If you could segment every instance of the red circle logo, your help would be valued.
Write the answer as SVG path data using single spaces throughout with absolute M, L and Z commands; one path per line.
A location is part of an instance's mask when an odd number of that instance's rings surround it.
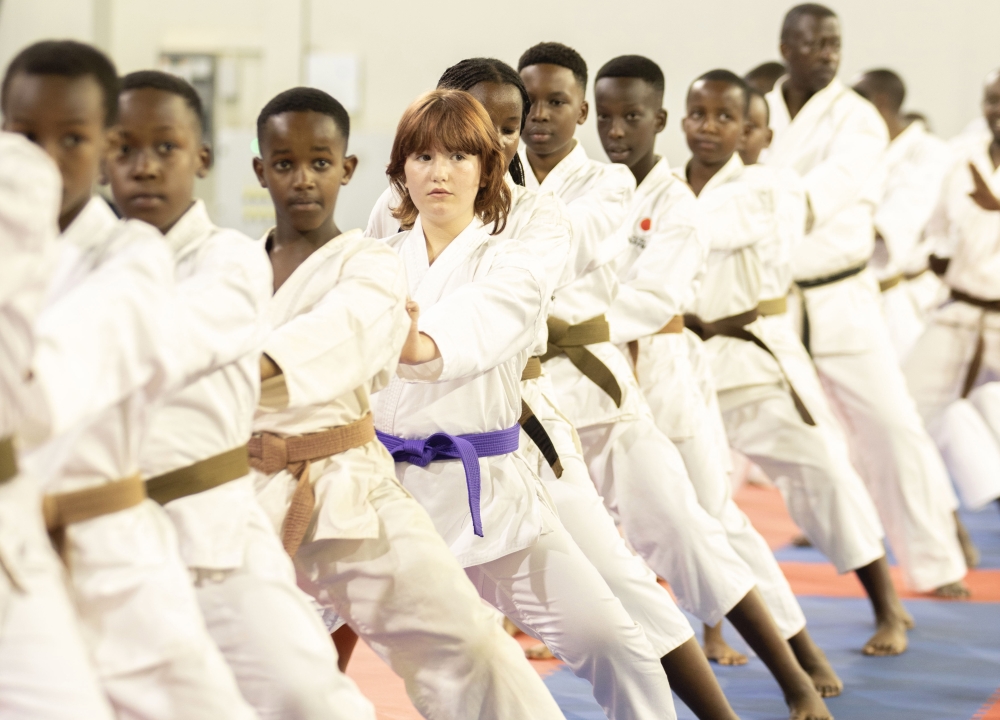
M 651 227 L 651 218 L 643 218 L 640 223 L 640 228 L 644 231 L 649 231 Z

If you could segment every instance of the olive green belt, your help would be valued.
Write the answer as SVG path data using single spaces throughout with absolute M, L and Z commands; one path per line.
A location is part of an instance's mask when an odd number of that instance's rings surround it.
M 617 407 L 621 407 L 622 391 L 615 377 L 608 367 L 587 349 L 586 346 L 610 341 L 610 328 L 603 314 L 574 325 L 555 317 L 548 317 L 548 344 L 546 352 L 540 359 L 542 363 L 564 354 L 580 372 L 607 393 L 614 401 Z
M 247 475 L 250 471 L 247 447 L 244 445 L 150 479 L 146 480 L 146 490 L 149 497 L 162 505 L 177 499 L 203 492 Z
M 533 356 L 528 358 L 527 362 L 522 372 L 521 381 L 536 379 L 542 376 L 542 372 L 541 361 L 539 357 Z
M 787 313 L 787 296 L 778 297 L 759 301 L 757 308 L 759 315 L 763 317 L 781 315 Z
M 18 473 L 18 469 L 13 437 L 8 435 L 7 437 L 0 438 L 0 484 L 8 481 L 14 478 Z
M 145 486 L 140 476 L 137 475 L 72 492 L 48 494 L 43 497 L 43 515 L 49 535 L 60 554 L 64 552 L 65 529 L 70 525 L 128 509 L 141 503 L 147 498 Z
M 905 279 L 906 279 L 904 273 L 900 273 L 890 277 L 879 281 L 879 287 L 881 292 L 884 293 L 891 289 L 895 288 L 897 286 Z

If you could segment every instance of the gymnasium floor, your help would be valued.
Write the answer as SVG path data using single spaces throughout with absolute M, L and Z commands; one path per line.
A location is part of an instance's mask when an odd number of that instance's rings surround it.
M 910 651 L 893 658 L 867 658 L 858 651 L 872 631 L 871 612 L 855 576 L 839 576 L 816 550 L 794 548 L 789 542 L 797 533 L 776 490 L 744 485 L 737 494 L 737 501 L 771 544 L 804 608 L 810 631 L 846 684 L 843 696 L 828 701 L 836 720 L 1000 720 L 1000 513 L 995 506 L 963 516 L 983 555 L 982 565 L 966 579 L 973 593 L 973 601 L 945 602 L 904 593 L 904 601 L 918 623 L 910 635 Z M 784 720 L 789 716 L 778 689 L 761 662 L 753 656 L 747 666 L 732 668 L 713 666 L 732 705 L 743 720 Z M 366 647 L 359 643 L 348 672 L 377 707 L 379 720 L 419 720 L 420 716 L 408 701 L 401 681 Z M 588 684 L 574 676 L 564 665 L 555 660 L 533 662 L 569 720 L 604 720 L 603 713 L 592 698 Z M 728 624 L 725 630 L 727 640 L 741 651 L 748 649 Z M 692 720 L 695 716 L 677 701 L 679 719 Z M 894 575 L 898 588 L 903 588 L 900 576 Z M 535 644 L 530 638 L 521 638 L 523 644 Z

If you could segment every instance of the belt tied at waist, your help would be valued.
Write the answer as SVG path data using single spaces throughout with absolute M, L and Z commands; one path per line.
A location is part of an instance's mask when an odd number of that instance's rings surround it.
M 484 537 L 480 510 L 481 480 L 478 458 L 510 454 L 518 449 L 520 426 L 515 425 L 504 430 L 455 436 L 444 432 L 435 433 L 426 438 L 405 439 L 378 431 L 377 435 L 395 460 L 425 467 L 432 462 L 442 460 L 461 460 L 465 474 L 469 504 L 475 536 Z
M 243 445 L 184 467 L 165 473 L 145 481 L 147 495 L 159 504 L 164 505 L 171 501 L 206 491 L 247 475 L 250 470 L 247 446 Z
M 905 274 L 899 273 L 879 281 L 879 286 L 880 292 L 884 293 L 896 287 L 905 279 L 907 279 Z
M 662 327 L 653 335 L 666 334 L 679 334 L 683 332 L 685 326 L 684 315 L 675 315 Z M 632 340 L 627 343 L 628 350 L 633 362 L 633 366 L 636 367 L 639 353 L 639 347 L 638 340 Z
M 867 261 L 858 265 L 828 276 L 813 279 L 793 282 L 801 290 L 810 289 L 832 284 L 850 278 L 863 272 L 867 266 Z M 811 330 L 808 313 L 807 303 L 803 297 L 801 305 L 802 321 L 802 341 L 805 348 L 811 354 L 810 342 L 811 338 Z
M 540 358 L 536 356 L 533 356 L 528 358 L 527 362 L 522 372 L 521 379 L 522 381 L 540 378 L 542 374 L 542 368 Z
M 251 466 L 261 472 L 271 474 L 287 469 L 298 481 L 282 526 L 282 544 L 289 555 L 294 556 L 301 544 L 311 521 L 315 503 L 315 494 L 310 477 L 311 462 L 327 458 L 367 444 L 376 438 L 372 416 L 368 414 L 350 424 L 300 436 L 282 437 L 269 433 L 254 434 L 247 446 Z
M 580 372 L 607 393 L 614 401 L 617 407 L 621 407 L 622 393 L 617 380 L 607 366 L 584 346 L 610 341 L 610 328 L 603 314 L 574 325 L 555 317 L 548 317 L 548 344 L 546 353 L 539 359 L 543 362 L 564 354 Z
M 130 477 L 75 491 L 47 494 L 43 497 L 42 506 L 44 520 L 51 539 L 62 556 L 64 551 L 65 529 L 70 525 L 128 509 L 142 503 L 147 498 L 145 485 L 137 473 Z
M 975 349 L 963 385 L 961 398 L 966 398 L 973 388 L 981 369 L 985 351 L 985 337 L 984 330 L 985 312 L 979 324 Z M 965 303 L 981 309 L 987 312 L 1000 312 L 1000 300 L 989 300 L 970 295 L 952 288 L 950 296 L 953 300 Z
M 18 469 L 15 449 L 14 445 L 13 436 L 0 438 L 0 484 L 8 481 L 14 478 L 18 473 Z
M 706 322 L 695 315 L 684 315 L 685 325 L 705 341 L 715 336 L 724 336 L 750 342 L 769 354 L 774 359 L 788 386 L 790 394 L 796 409 L 801 418 L 807 425 L 816 426 L 815 422 L 786 373 L 779 359 L 763 340 L 745 328 L 760 316 L 757 307 L 748 311 L 711 322 Z
M 561 460 L 546 430 L 526 402 L 522 398 L 522 413 L 518 423 L 532 442 L 537 446 L 557 479 L 562 477 L 563 469 Z
M 787 296 L 772 298 L 759 301 L 757 308 L 759 315 L 763 317 L 781 315 L 787 313 Z

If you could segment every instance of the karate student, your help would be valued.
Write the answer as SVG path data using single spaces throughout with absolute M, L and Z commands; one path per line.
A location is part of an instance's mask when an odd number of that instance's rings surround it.
M 55 263 L 53 256 L 62 187 L 59 171 L 51 158 L 20 135 L 0 131 L 0 287 L 0 446 L 0 554 L 4 559 L 0 579 L 0 612 L 5 620 L 0 631 L 0 692 L 5 716 L 59 720 L 83 717 L 111 720 L 112 714 L 88 655 L 64 582 L 63 570 L 47 536 L 40 511 L 40 494 L 37 482 L 18 468 L 18 456 L 23 444 L 19 437 L 33 402 L 23 380 L 29 375 L 34 342 L 31 328 Z
M 118 138 L 107 166 L 116 203 L 125 218 L 145 221 L 162 232 L 176 261 L 176 310 L 192 333 L 185 349 L 200 372 L 196 380 L 169 394 L 153 413 L 139 462 L 149 495 L 164 506 L 177 531 L 182 558 L 190 570 L 205 623 L 237 678 L 242 694 L 263 718 L 373 718 L 373 710 L 350 680 L 337 672 L 335 655 L 319 616 L 296 585 L 293 567 L 266 515 L 256 502 L 246 448 L 260 385 L 259 359 L 272 283 L 270 266 L 259 245 L 237 231 L 220 229 L 210 221 L 203 201 L 193 199 L 194 180 L 207 174 L 211 160 L 210 148 L 202 140 L 204 113 L 197 93 L 185 80 L 157 71 L 139 71 L 123 77 L 119 102 Z
M 560 409 L 549 379 L 536 357 L 544 353 L 547 342 L 547 327 L 541 324 L 531 352 L 534 357 L 521 376 L 522 425 L 521 450 L 544 482 L 563 525 L 609 586 L 631 617 L 643 628 L 661 662 L 675 692 L 700 718 L 733 718 L 733 713 L 697 643 L 690 625 L 649 567 L 628 549 L 596 490 L 581 454 L 577 434 Z M 509 171 L 506 177 L 512 200 L 505 227 L 495 238 L 511 237 L 529 245 L 534 256 L 545 265 L 545 274 L 551 288 L 558 287 L 571 246 L 571 227 L 564 204 L 550 193 L 527 189 L 513 180 L 515 176 L 523 183 L 524 173 L 517 150 L 523 123 L 531 103 L 520 77 L 513 68 L 496 59 L 475 58 L 464 60 L 444 71 L 438 87 L 467 91 L 483 105 L 499 133 Z M 368 234 L 398 227 L 399 221 L 391 215 L 389 206 L 399 204 L 389 188 L 372 211 Z M 546 654 L 544 646 L 532 654 Z
M 274 293 L 268 313 L 273 329 L 265 341 L 261 372 L 264 381 L 250 449 L 258 496 L 295 561 L 299 582 L 322 606 L 336 612 L 405 680 L 408 694 L 419 711 L 427 718 L 562 718 L 561 712 L 517 645 L 490 616 L 424 510 L 396 479 L 392 459 L 375 436 L 369 394 L 386 386 L 394 371 L 410 325 L 406 312 L 406 276 L 401 262 L 385 244 L 366 237 L 358 230 L 341 234 L 333 219 L 339 188 L 349 182 L 358 160 L 346 154 L 350 120 L 342 105 L 322 91 L 297 87 L 272 98 L 257 118 L 261 157 L 254 160 L 255 172 L 274 202 L 278 225 L 261 241 L 273 267 Z
M 872 106 L 835 78 L 840 58 L 841 34 L 837 15 L 822 5 L 809 4 L 793 7 L 786 16 L 781 33 L 781 50 L 790 73 L 768 96 L 774 140 L 762 162 L 775 167 L 795 169 L 804 182 L 807 206 L 807 235 L 792 256 L 794 278 L 803 298 L 803 342 L 811 353 L 825 387 L 846 419 L 853 460 L 877 507 L 893 550 L 912 589 L 947 596 L 965 596 L 968 591 L 962 581 L 966 571 L 953 516 L 954 498 L 941 457 L 927 433 L 907 388 L 894 354 L 880 306 L 877 282 L 866 266 L 873 249 L 872 207 L 862 194 L 888 142 L 885 124 Z
M 1000 71 L 989 75 L 983 91 L 982 112 L 992 137 L 968 148 L 950 171 L 926 232 L 934 254 L 947 262 L 944 280 L 950 290 L 950 300 L 936 310 L 905 364 L 906 379 L 918 406 L 945 459 L 966 508 L 978 509 L 1000 497 L 1000 278 L 1000 204 L 996 199 L 1000 189 Z
M 503 228 L 510 205 L 505 157 L 489 116 L 470 94 L 453 90 L 435 90 L 412 103 L 399 122 L 387 174 L 403 200 L 396 212 L 404 231 L 388 241 L 406 266 L 414 322 L 395 378 L 375 399 L 376 427 L 396 461 L 399 480 L 430 513 L 434 523 L 484 599 L 549 646 L 553 653 L 593 685 L 594 696 L 610 718 L 674 716 L 668 683 L 651 644 L 556 518 L 538 478 L 519 451 L 520 378 L 539 327 L 547 281 L 527 242 L 492 236 Z
M 879 281 L 887 324 L 899 361 L 904 361 L 923 329 L 924 319 L 919 297 L 911 293 L 908 269 L 920 260 L 916 255 L 922 234 L 937 201 L 945 175 L 954 160 L 946 143 L 930 134 L 921 122 L 907 122 L 901 110 L 905 97 L 905 86 L 901 78 L 891 70 L 878 69 L 865 72 L 853 84 L 853 89 L 873 104 L 885 122 L 889 133 L 890 143 L 881 163 L 879 180 L 884 182 L 874 217 L 876 241 L 871 265 Z M 920 281 L 940 285 L 933 273 L 926 272 Z
M 182 350 L 190 335 L 171 311 L 174 282 L 173 262 L 162 236 L 142 221 L 119 223 L 104 200 L 92 195 L 109 145 L 117 110 L 118 79 L 113 64 L 93 47 L 67 41 L 38 43 L 25 49 L 10 64 L 2 87 L 5 127 L 33 139 L 57 161 L 64 179 L 59 242 L 65 257 L 48 291 L 47 302 L 36 323 L 37 348 L 32 367 L 34 391 L 48 402 L 46 421 L 54 436 L 25 457 L 25 468 L 45 483 L 44 511 L 47 527 L 67 565 L 71 595 L 100 680 L 118 718 L 252 718 L 256 716 L 239 694 L 235 679 L 206 631 L 169 517 L 147 496 L 139 472 L 139 451 L 152 405 L 191 371 Z
M 732 500 L 725 461 L 730 453 L 716 398 L 716 391 L 702 342 L 692 331 L 683 328 L 683 313 L 691 307 L 702 274 L 711 238 L 703 232 L 698 204 L 685 181 L 671 173 L 668 163 L 655 154 L 655 139 L 666 125 L 666 111 L 662 109 L 663 73 L 655 63 L 643 56 L 621 56 L 606 63 L 596 74 L 595 95 L 599 136 L 611 160 L 628 165 L 639 186 L 624 226 L 629 230 L 629 249 L 616 259 L 621 285 L 608 314 L 613 342 L 628 343 L 637 378 L 659 427 L 679 449 L 701 506 L 721 523 L 730 545 L 752 570 L 759 589 L 783 637 L 788 640 L 799 661 L 824 696 L 838 695 L 843 685 L 807 631 L 805 617 L 768 545 Z M 716 641 L 714 651 L 732 662 L 734 651 L 721 641 L 721 628 L 713 634 L 707 626 L 708 639 Z
M 727 616 L 774 673 L 795 716 L 826 716 L 825 706 L 783 639 L 759 593 L 752 572 L 730 545 L 721 524 L 701 507 L 677 449 L 657 427 L 625 357 L 610 341 L 611 331 L 605 316 L 619 287 L 614 261 L 628 243 L 618 231 L 628 210 L 635 180 L 627 168 L 590 161 L 574 138 L 575 127 L 586 119 L 586 64 L 576 51 L 558 43 L 541 43 L 524 52 L 518 64 L 532 103 L 524 135 L 528 185 L 555 191 L 569 206 L 577 247 L 564 285 L 557 289 L 549 314 L 549 345 L 541 360 L 551 378 L 560 407 L 578 431 L 585 461 L 606 505 L 619 520 L 629 542 L 656 572 L 667 580 L 682 604 L 712 626 Z

